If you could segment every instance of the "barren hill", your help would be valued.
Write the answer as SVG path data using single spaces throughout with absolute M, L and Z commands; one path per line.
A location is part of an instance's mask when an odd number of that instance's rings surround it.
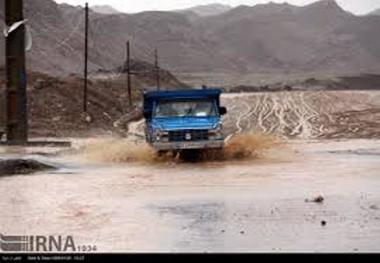
M 219 15 L 228 11 L 232 9 L 232 7 L 231 6 L 222 4 L 214 3 L 215 4 L 201 5 L 182 10 L 179 11 L 184 12 L 192 12 L 199 16 L 212 16 Z
M 90 122 L 84 121 L 83 108 L 83 80 L 81 76 L 54 77 L 44 74 L 38 72 L 28 71 L 28 88 L 27 86 L 30 134 L 33 136 L 79 136 L 88 134 L 92 132 L 99 134 L 119 130 L 114 125 L 122 116 L 131 110 L 128 104 L 128 99 L 126 83 L 126 77 L 123 73 L 125 68 L 121 67 L 110 72 L 104 71 L 91 74 L 88 86 L 88 113 L 92 117 Z M 155 76 L 149 73 L 154 68 L 151 64 L 133 60 L 131 63 L 131 71 L 143 73 L 132 76 L 132 91 L 133 103 L 138 106 L 141 102 L 143 91 L 156 88 L 156 81 Z M 178 81 L 175 77 L 165 70 L 160 70 L 160 84 L 166 89 L 188 88 L 186 85 Z M 5 124 L 5 75 L 4 68 L 0 68 L 0 131 L 4 130 Z
M 374 10 L 373 12 L 369 13 L 369 15 L 380 15 L 380 9 L 376 9 L 378 10 Z
M 108 5 L 94 5 L 96 6 L 91 6 L 91 9 L 95 12 L 103 14 L 116 14 L 121 12 L 119 11 L 113 7 Z
M 112 69 L 122 64 L 125 59 L 125 41 L 132 40 L 132 55 L 137 59 L 153 62 L 153 49 L 158 47 L 161 66 L 176 72 L 228 72 L 241 73 L 260 72 L 264 73 L 289 72 L 305 72 L 324 71 L 341 73 L 352 72 L 378 72 L 380 68 L 380 35 L 377 30 L 380 26 L 380 16 L 356 16 L 344 10 L 333 0 L 323 0 L 301 7 L 284 4 L 269 3 L 252 6 L 240 6 L 218 15 L 208 16 L 191 15 L 177 12 L 144 12 L 136 14 L 117 14 L 107 15 L 90 12 L 90 69 L 94 71 L 101 69 Z M 34 47 L 28 54 L 28 65 L 31 69 L 57 74 L 82 72 L 83 50 L 83 33 L 84 29 L 83 12 L 82 8 L 56 4 L 51 0 L 25 0 L 25 17 L 29 19 L 34 39 Z M 2 17 L 4 0 L 0 0 Z M 1 40 L 0 47 L 5 45 Z

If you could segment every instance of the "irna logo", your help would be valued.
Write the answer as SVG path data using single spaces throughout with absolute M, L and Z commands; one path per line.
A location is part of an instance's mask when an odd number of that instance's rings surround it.
M 0 234 L 0 250 L 7 252 L 76 252 L 76 247 L 72 236 L 39 236 L 41 235 L 33 236 L 7 236 Z

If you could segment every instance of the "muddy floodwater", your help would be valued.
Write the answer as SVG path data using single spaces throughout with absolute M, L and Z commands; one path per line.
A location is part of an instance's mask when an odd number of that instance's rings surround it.
M 91 159 L 70 152 L 56 155 L 43 154 L 45 149 L 0 149 L 0 158 L 30 158 L 58 167 L 58 170 L 47 171 L 29 175 L 0 177 L 0 230 L 5 235 L 72 235 L 76 245 L 95 245 L 100 252 L 321 252 L 372 252 L 380 250 L 380 140 L 346 140 L 312 141 L 294 140 L 268 150 L 259 157 L 240 161 L 235 160 L 213 161 L 198 163 L 175 162 L 168 160 L 160 162 L 144 162 L 123 160 L 116 162 L 99 162 L 99 158 Z M 306 202 L 319 195 L 323 196 L 323 202 Z M 103 151 L 108 155 L 106 144 Z

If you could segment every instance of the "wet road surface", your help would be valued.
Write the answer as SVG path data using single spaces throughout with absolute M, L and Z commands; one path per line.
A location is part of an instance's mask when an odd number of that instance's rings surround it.
M 141 164 L 137 163 L 100 164 L 71 155 L 45 156 L 23 152 L 22 155 L 57 166 L 61 169 L 25 176 L 0 177 L 0 226 L 2 233 L 9 235 L 74 235 L 76 245 L 96 245 L 100 252 L 307 252 L 371 252 L 380 250 L 380 140 L 341 140 L 337 141 L 293 141 L 280 149 L 274 149 L 263 158 L 246 161 L 213 162 L 198 164 L 168 162 L 164 163 Z M 12 152 L 2 150 L 0 158 L 20 157 L 19 149 Z M 324 196 L 324 203 L 304 202 L 318 195 Z

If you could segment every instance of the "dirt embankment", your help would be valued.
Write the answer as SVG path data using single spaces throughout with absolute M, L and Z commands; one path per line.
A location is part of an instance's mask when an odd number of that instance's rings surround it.
M 74 75 L 63 78 L 52 77 L 45 74 L 34 72 L 28 72 L 28 86 L 27 90 L 28 96 L 29 128 L 31 137 L 64 137 L 68 136 L 78 137 L 113 133 L 118 131 L 113 124 L 132 109 L 129 106 L 127 93 L 126 78 L 122 70 L 115 72 L 98 72 L 91 75 L 88 85 L 88 93 L 87 114 L 83 114 L 83 90 L 84 82 L 82 77 Z M 132 77 L 132 92 L 133 102 L 138 105 L 141 102 L 143 90 L 155 87 L 155 77 L 151 72 L 143 71 L 146 73 Z M 4 98 L 5 90 L 5 73 L 3 69 L 0 69 L 0 132 L 5 125 L 5 102 Z M 166 88 L 171 88 L 186 87 L 186 85 L 177 80 L 173 75 L 166 71 L 162 70 L 161 85 Z M 139 67 L 140 70 L 147 68 L 147 63 L 140 65 L 134 62 L 134 67 Z

